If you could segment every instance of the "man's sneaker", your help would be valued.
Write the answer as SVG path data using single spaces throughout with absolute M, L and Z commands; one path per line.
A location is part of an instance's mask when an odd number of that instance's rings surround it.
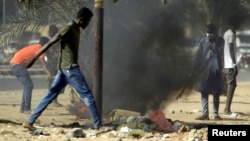
M 209 115 L 204 114 L 200 116 L 194 119 L 198 120 L 209 120 Z
M 33 126 L 34 125 L 28 122 L 24 122 L 22 126 L 25 128 L 26 128 L 31 131 L 35 131 L 37 128 Z
M 97 135 L 108 132 L 114 130 L 114 128 L 112 127 L 106 126 L 102 126 L 100 127 L 95 129 L 96 131 L 96 135 Z
M 222 119 L 219 115 L 215 115 L 214 118 L 214 120 L 222 120 Z

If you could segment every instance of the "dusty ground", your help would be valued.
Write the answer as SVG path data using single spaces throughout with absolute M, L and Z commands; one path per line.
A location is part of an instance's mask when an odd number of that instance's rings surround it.
M 235 94 L 233 101 L 232 107 L 232 111 L 238 113 L 239 117 L 234 119 L 229 117 L 223 116 L 223 110 L 225 103 L 226 97 L 221 95 L 221 102 L 219 111 L 223 120 L 219 121 L 210 120 L 206 121 L 200 121 L 194 120 L 200 113 L 200 95 L 196 92 L 193 91 L 189 96 L 183 97 L 181 99 L 168 101 L 164 111 L 166 117 L 172 120 L 177 120 L 182 121 L 186 123 L 193 123 L 216 124 L 250 124 L 250 86 L 250 82 L 239 82 Z M 27 119 L 29 115 L 19 113 L 19 105 L 21 97 L 22 87 L 18 82 L 8 81 L 10 79 L 15 79 L 12 77 L 7 77 L 3 78 L 0 78 L 0 119 L 0 140 L 9 141 L 33 141 L 40 140 L 53 141 L 51 140 L 59 141 L 63 140 L 65 136 L 61 135 L 53 136 L 53 135 L 45 137 L 39 136 L 32 136 L 26 129 L 22 128 L 21 123 Z M 65 107 L 55 107 L 49 106 L 42 115 L 39 119 L 40 123 L 39 125 L 46 125 L 54 122 L 59 125 L 66 125 L 74 122 L 78 122 L 81 124 L 87 123 L 83 120 L 76 120 L 74 115 L 73 115 L 67 110 L 67 106 L 71 103 L 69 101 L 69 97 L 67 94 L 68 90 L 67 88 L 65 94 L 59 96 L 59 100 Z M 37 104 L 45 92 L 47 91 L 46 86 L 47 86 L 46 81 L 36 81 L 33 96 L 32 107 L 34 108 Z M 117 138 L 97 137 L 98 138 L 88 137 L 83 140 L 111 141 L 117 141 Z M 176 134 L 176 133 L 167 139 L 169 141 L 183 140 L 183 134 Z M 50 131 L 54 130 L 53 127 L 45 126 L 44 130 Z M 122 141 L 129 141 L 140 140 L 138 139 L 130 139 L 126 138 Z M 208 100 L 210 101 L 209 106 L 212 110 L 212 97 Z M 69 128 L 62 129 L 67 132 L 72 129 Z M 77 140 L 81 140 L 83 139 L 76 139 L 72 138 L 71 141 Z M 35 77 L 41 77 L 40 75 Z

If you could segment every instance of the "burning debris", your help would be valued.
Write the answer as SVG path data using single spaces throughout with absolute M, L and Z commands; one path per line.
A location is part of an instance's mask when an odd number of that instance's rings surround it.
M 112 121 L 117 120 L 121 117 L 137 116 L 141 116 L 141 113 L 133 111 L 126 110 L 120 109 L 115 109 L 111 111 L 110 116 L 110 117 Z
M 173 121 L 170 119 L 166 118 L 162 111 L 160 110 L 153 111 L 151 115 L 147 116 L 140 116 L 142 115 L 134 116 L 135 111 L 130 111 L 122 109 L 112 111 L 115 116 L 116 114 L 118 118 L 111 120 L 105 124 L 105 126 L 97 130 L 93 129 L 92 124 L 87 123 L 81 124 L 77 122 L 70 124 L 57 125 L 49 126 L 51 128 L 45 127 L 41 127 L 44 125 L 40 125 L 41 128 L 31 133 L 32 137 L 36 136 L 45 135 L 44 138 L 50 139 L 57 136 L 61 138 L 69 139 L 74 138 L 97 138 L 97 137 L 109 139 L 115 138 L 116 139 L 128 139 L 126 138 L 143 140 L 146 139 L 153 139 L 158 140 L 162 139 L 171 138 L 175 136 L 179 138 L 178 136 L 185 136 L 185 140 L 199 139 L 200 140 L 207 141 L 207 125 L 203 125 L 199 124 L 199 128 L 189 124 L 179 121 Z M 121 111 L 126 111 L 125 117 L 124 115 Z
M 70 113 L 76 116 L 75 118 L 78 119 L 84 119 L 89 118 L 89 115 L 88 110 L 86 106 L 80 98 L 79 94 L 76 91 L 73 87 L 70 87 L 70 99 L 71 105 L 69 105 L 68 110 Z
M 87 108 L 84 103 L 80 102 L 76 102 L 78 103 L 71 104 L 68 108 L 68 111 L 72 114 L 76 116 L 75 119 L 84 119 L 89 118 L 89 114 Z

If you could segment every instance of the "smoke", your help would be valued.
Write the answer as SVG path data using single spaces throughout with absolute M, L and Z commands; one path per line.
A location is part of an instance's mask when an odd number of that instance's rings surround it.
M 166 5 L 160 0 L 155 1 L 149 0 L 122 0 L 114 3 L 111 1 L 105 1 L 104 10 L 104 27 L 103 62 L 103 113 L 106 114 L 110 111 L 117 108 L 137 111 L 143 113 L 152 110 L 158 109 L 162 102 L 174 95 L 174 91 L 178 90 L 186 83 L 188 74 L 190 73 L 191 68 L 192 49 L 193 45 L 190 39 L 194 33 L 192 28 L 193 24 L 190 22 L 192 17 L 186 14 L 184 5 L 189 1 L 170 1 Z M 93 34 L 89 34 L 94 22 L 92 19 L 90 27 L 85 30 L 87 36 L 83 41 L 81 45 L 81 53 L 79 62 L 83 70 L 84 75 L 91 87 L 93 75 L 93 56 L 94 52 L 93 41 Z M 53 18 L 48 20 L 53 24 Z M 193 82 L 187 85 L 192 86 Z
M 104 62 L 103 69 L 103 113 L 105 114 L 112 110 L 117 108 L 137 111 L 143 113 L 152 110 L 158 109 L 162 102 L 168 98 L 173 96 L 173 91 L 179 90 L 186 82 L 187 77 L 190 72 L 192 53 L 191 55 L 192 45 L 188 40 L 186 31 L 187 27 L 185 22 L 183 22 L 184 13 L 180 15 L 181 5 L 176 4 L 176 3 L 165 5 L 160 1 L 152 1 L 148 0 L 138 1 L 125 0 L 114 3 L 107 1 L 105 2 L 104 17 L 104 53 L 103 57 Z M 93 53 L 93 49 L 91 51 L 84 47 L 85 51 Z M 86 75 L 89 80 L 90 75 Z M 86 65 L 93 62 L 89 61 Z M 90 71 L 91 75 L 93 75 L 91 69 Z

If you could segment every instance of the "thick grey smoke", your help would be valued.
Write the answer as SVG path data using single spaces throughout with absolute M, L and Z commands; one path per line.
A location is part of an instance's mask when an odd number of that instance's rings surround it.
M 104 18 L 104 49 L 103 95 L 103 114 L 115 108 L 119 108 L 138 111 L 143 113 L 150 109 L 157 109 L 162 101 L 171 95 L 173 90 L 178 90 L 183 84 L 190 72 L 191 63 L 190 60 L 192 55 L 188 51 L 193 44 L 190 44 L 186 36 L 186 26 L 184 20 L 184 14 L 180 14 L 181 9 L 181 5 L 165 5 L 160 1 L 145 0 L 141 1 L 123 0 L 116 3 L 105 1 Z M 90 51 L 84 46 L 85 51 L 93 53 L 93 50 Z M 90 81 L 89 75 L 87 75 L 87 76 Z
M 157 109 L 161 102 L 172 95 L 172 91 L 180 89 L 185 81 L 190 72 L 191 62 L 190 62 L 192 55 L 189 51 L 193 45 L 191 41 L 193 32 L 192 26 L 195 25 L 190 22 L 193 17 L 186 13 L 184 5 L 187 5 L 188 1 L 175 0 L 165 4 L 160 0 L 120 0 L 115 3 L 110 0 L 105 2 L 104 7 L 104 29 L 103 62 L 103 113 L 105 114 L 115 108 L 119 108 L 138 111 L 143 113 L 150 109 Z M 87 37 L 83 39 L 81 50 L 80 61 L 83 72 L 91 88 L 92 87 L 93 69 L 93 58 L 94 50 L 93 34 L 89 34 L 93 28 L 94 17 L 89 27 L 85 31 Z M 49 24 L 64 24 L 66 19 L 75 18 L 70 15 L 66 15 L 61 22 L 59 17 L 50 16 L 49 19 Z M 50 14 L 45 12 L 42 15 L 56 15 L 58 9 L 51 7 L 50 11 L 56 12 Z M 79 5 L 80 1 L 74 1 Z M 72 10 L 66 8 L 65 11 Z M 46 22 L 48 18 L 43 18 Z M 73 15 L 74 12 L 68 12 Z M 94 3 L 90 3 L 89 7 Z

